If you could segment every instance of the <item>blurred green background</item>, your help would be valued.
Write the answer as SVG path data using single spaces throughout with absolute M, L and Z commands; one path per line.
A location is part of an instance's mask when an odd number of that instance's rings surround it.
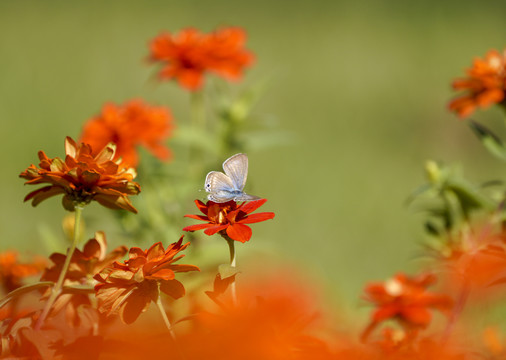
M 177 122 L 188 117 L 189 94 L 173 84 L 157 84 L 153 79 L 154 69 L 146 64 L 148 41 L 164 30 L 175 32 L 190 25 L 208 32 L 222 25 L 242 26 L 248 33 L 247 48 L 255 52 L 257 61 L 237 87 L 244 88 L 268 78 L 268 88 L 253 112 L 276 132 L 284 135 L 276 145 L 249 151 L 250 171 L 246 190 L 269 199 L 263 210 L 276 212 L 275 220 L 256 225 L 252 242 L 238 246 L 239 257 L 266 253 L 300 267 L 305 274 L 320 280 L 333 301 L 355 308 L 363 285 L 368 281 L 385 279 L 397 271 L 415 271 L 422 238 L 422 215 L 404 205 L 407 196 L 425 180 L 422 166 L 426 159 L 461 163 L 469 179 L 476 182 L 504 178 L 503 164 L 489 156 L 464 123 L 445 109 L 452 95 L 450 80 L 461 75 L 475 56 L 482 56 L 491 48 L 502 50 L 506 45 L 506 2 L 440 1 L 221 1 L 1 1 L 0 6 L 0 153 L 3 161 L 0 182 L 0 220 L 1 250 L 14 247 L 26 252 L 48 254 L 47 234 L 60 234 L 60 220 L 65 213 L 58 199 L 52 199 L 35 208 L 21 201 L 30 189 L 16 176 L 32 163 L 38 164 L 37 151 L 43 149 L 50 157 L 63 156 L 63 139 L 68 135 L 78 138 L 83 122 L 99 112 L 106 100 L 118 103 L 140 96 L 150 103 L 170 106 Z M 502 115 L 497 109 L 478 113 L 473 117 L 488 124 L 500 121 Z M 103 211 L 94 205 L 88 216 Z

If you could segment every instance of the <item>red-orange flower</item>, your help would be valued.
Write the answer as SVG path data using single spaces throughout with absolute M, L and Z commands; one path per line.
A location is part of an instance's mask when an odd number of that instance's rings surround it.
M 128 250 L 125 246 L 119 246 L 109 253 L 107 253 L 107 242 L 104 232 L 96 232 L 95 237 L 89 240 L 84 246 L 82 251 L 75 249 L 70 262 L 63 284 L 64 286 L 87 285 L 92 285 L 92 277 L 110 265 L 124 256 Z M 57 299 L 53 306 L 53 310 L 55 313 L 64 308 L 66 317 L 69 322 L 75 324 L 79 324 L 78 307 L 81 305 L 92 305 L 87 294 L 69 292 L 61 294 Z M 41 281 L 51 281 L 56 282 L 62 270 L 67 255 L 60 253 L 53 253 L 50 258 L 54 265 L 46 269 L 41 277 Z M 49 296 L 51 289 L 47 289 L 45 296 Z
M 172 116 L 168 108 L 147 105 L 141 100 L 132 100 L 122 105 L 117 105 L 110 103 L 104 104 L 101 114 L 89 120 L 84 126 L 80 141 L 89 144 L 94 151 L 91 155 L 96 155 L 98 151 L 112 142 L 117 146 L 114 160 L 121 158 L 123 164 L 132 167 L 136 167 L 139 160 L 136 146 L 144 146 L 155 156 L 162 160 L 168 160 L 171 154 L 169 149 L 162 144 L 168 137 L 172 130 Z
M 159 73 L 160 79 L 176 79 L 181 86 L 193 91 L 202 87 L 204 72 L 209 71 L 214 72 L 229 79 L 239 79 L 244 68 L 250 65 L 253 61 L 253 55 L 243 47 L 246 39 L 244 30 L 236 27 L 219 29 L 209 35 L 192 28 L 184 29 L 179 34 L 162 33 L 150 42 L 150 59 L 154 62 L 161 62 L 163 67 Z
M 25 184 L 35 185 L 47 183 L 51 184 L 29 193 L 23 201 L 32 200 L 33 207 L 46 199 L 59 194 L 64 194 L 62 201 L 64 208 L 72 212 L 77 204 L 86 204 L 94 200 L 102 205 L 112 209 L 124 209 L 136 213 L 137 211 L 130 202 L 128 195 L 137 195 L 140 191 L 140 187 L 137 183 L 132 181 L 135 176 L 135 170 L 123 168 L 113 161 L 116 146 L 110 145 L 106 146 L 98 155 L 93 156 L 91 146 L 82 142 L 79 146 L 68 136 L 65 141 L 66 156 L 64 161 L 58 157 L 49 159 L 43 151 L 39 151 L 40 164 L 38 169 L 33 164 L 19 175 L 28 180 Z
M 362 335 L 362 339 L 365 341 L 373 329 L 380 323 L 389 319 L 394 319 L 400 323 L 407 331 L 415 331 L 427 327 L 431 320 L 431 316 L 430 309 L 437 309 L 444 312 L 450 310 L 453 304 L 452 299 L 446 295 L 428 292 L 427 288 L 435 283 L 436 277 L 431 274 L 425 274 L 414 277 L 409 277 L 403 274 L 398 274 L 385 282 L 369 284 L 365 289 L 365 299 L 371 302 L 376 306 L 376 310 L 372 313 L 372 318 L 368 326 Z
M 505 101 L 506 84 L 506 49 L 502 54 L 496 50 L 490 50 L 483 59 L 478 58 L 474 60 L 473 66 L 466 71 L 469 78 L 459 79 L 455 80 L 452 85 L 455 90 L 462 90 L 467 92 L 456 98 L 449 103 L 450 110 L 455 111 L 461 118 L 465 118 L 475 111 L 476 107 L 486 108 L 493 104 L 500 103 Z
M 205 224 L 198 224 L 185 227 L 182 231 L 192 231 L 205 229 L 204 233 L 208 235 L 212 235 L 223 230 L 232 239 L 243 243 L 250 240 L 252 233 L 251 228 L 245 224 L 255 223 L 274 218 L 275 214 L 271 212 L 267 212 L 250 214 L 264 204 L 268 200 L 262 199 L 257 201 L 244 202 L 239 205 L 234 201 L 230 201 L 223 203 L 216 203 L 210 200 L 205 204 L 199 200 L 195 200 L 196 205 L 204 215 L 184 215 L 187 217 L 208 222 Z
M 0 283 L 2 288 L 5 293 L 8 293 L 22 286 L 23 285 L 22 280 L 27 277 L 33 276 L 41 272 L 45 265 L 45 261 L 41 258 L 37 258 L 31 263 L 18 263 L 18 252 L 14 251 L 6 251 L 1 253 L 0 254 Z
M 151 301 L 156 302 L 160 291 L 176 299 L 185 295 L 185 289 L 181 282 L 175 279 L 175 272 L 199 271 L 199 268 L 193 265 L 173 264 L 185 255 L 174 256 L 188 247 L 189 243 L 182 245 L 183 236 L 177 242 L 171 244 L 165 251 L 161 242 L 156 243 L 145 251 L 137 247 L 132 247 L 129 251 L 129 259 L 122 263 L 115 262 L 94 277 L 99 282 L 95 287 L 96 296 L 99 302 L 99 310 L 103 313 L 111 314 L 118 312 L 122 321 L 128 324 L 134 322 L 141 313 L 147 309 Z

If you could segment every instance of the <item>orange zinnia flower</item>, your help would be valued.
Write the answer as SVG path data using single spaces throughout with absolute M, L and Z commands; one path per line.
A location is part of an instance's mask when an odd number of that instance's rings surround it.
M 84 246 L 82 251 L 76 249 L 73 253 L 63 285 L 65 286 L 86 285 L 91 285 L 93 276 L 125 255 L 128 250 L 125 246 L 120 246 L 116 248 L 111 252 L 107 254 L 107 241 L 103 232 L 96 232 L 95 237 L 89 240 Z M 79 305 L 92 305 L 87 294 L 82 294 L 64 293 L 58 297 L 53 306 L 53 311 L 57 312 L 64 308 L 66 317 L 69 322 L 75 324 L 79 324 L 78 309 Z M 41 281 L 57 281 L 63 267 L 66 258 L 66 254 L 54 253 L 49 258 L 55 265 L 46 269 L 41 278 Z M 51 293 L 51 289 L 48 289 L 45 294 L 47 297 Z
M 121 158 L 122 163 L 131 167 L 137 167 L 138 160 L 137 146 L 144 146 L 155 156 L 161 160 L 168 160 L 171 154 L 169 149 L 162 144 L 168 137 L 172 130 L 172 116 L 168 108 L 163 107 L 149 106 L 141 100 L 132 100 L 121 106 L 110 103 L 104 105 L 101 114 L 91 119 L 85 124 L 80 141 L 89 144 L 94 151 L 93 155 L 112 141 L 117 146 L 114 160 Z
M 264 204 L 268 200 L 263 199 L 255 201 L 245 202 L 239 205 L 234 201 L 230 201 L 223 203 L 216 203 L 210 200 L 205 204 L 199 200 L 195 200 L 196 205 L 204 215 L 184 215 L 187 217 L 208 222 L 205 224 L 198 224 L 185 227 L 182 231 L 192 231 L 205 229 L 204 233 L 208 235 L 212 235 L 223 231 L 232 239 L 243 243 L 250 240 L 252 233 L 251 228 L 245 224 L 255 223 L 274 218 L 275 214 L 271 212 L 267 212 L 250 214 Z
M 178 34 L 162 33 L 150 42 L 150 59 L 154 62 L 161 62 L 163 67 L 159 73 L 160 79 L 177 79 L 180 85 L 192 91 L 201 89 L 203 81 L 203 76 L 206 71 L 214 72 L 229 79 L 239 79 L 244 68 L 250 65 L 253 61 L 253 55 L 244 48 L 246 36 L 245 31 L 239 28 L 234 27 L 220 29 L 210 34 L 204 34 L 193 28 L 184 29 Z
M 46 199 L 55 195 L 64 194 L 62 202 L 65 209 L 73 211 L 76 205 L 90 203 L 93 199 L 102 205 L 112 209 L 124 209 L 136 213 L 137 211 L 130 202 L 128 195 L 137 195 L 140 191 L 140 187 L 137 183 L 132 181 L 135 176 L 135 170 L 121 168 L 118 164 L 112 161 L 115 153 L 115 145 L 107 145 L 99 154 L 93 157 L 90 145 L 82 143 L 78 146 L 69 136 L 65 141 L 66 156 L 64 161 L 58 157 L 49 159 L 43 151 L 39 151 L 40 164 L 38 169 L 33 164 L 19 175 L 28 180 L 25 184 L 36 185 L 46 183 L 51 184 L 29 193 L 23 201 L 32 200 L 33 207 Z
M 428 326 L 431 320 L 430 308 L 434 308 L 444 312 L 450 310 L 453 304 L 452 299 L 446 295 L 427 292 L 427 288 L 436 282 L 436 277 L 431 274 L 425 274 L 415 277 L 409 277 L 403 274 L 398 274 L 385 282 L 377 283 L 373 283 L 367 286 L 365 290 L 365 299 L 375 304 L 377 308 L 373 313 L 371 321 L 362 335 L 364 342 L 375 327 L 380 323 L 389 319 L 395 319 L 404 327 L 406 331 L 416 331 L 424 328 Z
M 42 258 L 37 258 L 31 263 L 22 264 L 18 262 L 18 253 L 15 251 L 7 251 L 0 253 L 0 283 L 2 288 L 5 293 L 8 293 L 22 286 L 22 279 L 38 274 L 42 271 L 46 263 Z
M 141 313 L 146 310 L 151 301 L 157 302 L 160 291 L 176 299 L 185 295 L 185 289 L 181 282 L 175 279 L 175 272 L 201 271 L 198 267 L 192 265 L 172 264 L 185 255 L 175 256 L 189 246 L 189 242 L 182 245 L 183 236 L 177 242 L 171 244 L 165 251 L 161 242 L 153 244 L 149 249 L 144 251 L 137 247 L 132 247 L 129 251 L 129 259 L 122 263 L 115 262 L 94 277 L 100 283 L 95 286 L 96 296 L 99 302 L 99 310 L 103 313 L 111 314 L 118 312 L 122 321 L 128 324 L 134 322 Z
M 449 103 L 450 110 L 454 111 L 462 118 L 469 116 L 477 107 L 486 108 L 493 104 L 500 103 L 504 105 L 506 88 L 506 49 L 502 54 L 496 50 L 491 50 L 486 54 L 485 59 L 478 58 L 474 60 L 473 66 L 467 70 L 468 78 L 455 80 L 452 85 L 455 90 L 463 90 L 467 93 L 456 98 Z

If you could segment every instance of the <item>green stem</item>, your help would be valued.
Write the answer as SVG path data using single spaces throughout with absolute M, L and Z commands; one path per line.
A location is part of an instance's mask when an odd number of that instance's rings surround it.
M 204 94 L 202 90 L 199 90 L 191 93 L 191 123 L 193 128 L 199 128 L 203 131 L 205 131 L 206 123 L 205 109 L 204 102 Z
M 235 245 L 235 241 L 225 234 L 222 234 L 223 238 L 224 237 L 227 242 L 229 247 L 230 261 L 230 266 L 233 268 L 237 267 L 236 266 L 236 258 Z M 236 285 L 235 280 L 235 275 L 234 278 L 231 284 L 230 285 L 230 289 L 232 297 L 232 301 L 234 306 L 237 306 L 238 302 L 237 297 Z
M 173 341 L 176 341 L 176 337 L 171 324 L 166 314 L 165 310 L 161 301 L 161 297 L 159 293 L 158 298 L 156 304 L 161 314 L 165 324 L 167 327 L 169 331 L 171 337 Z
M 53 305 L 59 295 L 60 295 L 64 280 L 72 258 L 75 249 L 79 238 L 79 234 L 81 215 L 83 207 L 79 205 L 75 207 L 75 216 L 74 229 L 73 240 L 71 245 L 67 252 L 66 258 L 58 279 L 55 285 L 52 289 L 50 296 L 47 301 L 39 318 L 38 319 L 34 329 L 39 330 L 43 324 Z

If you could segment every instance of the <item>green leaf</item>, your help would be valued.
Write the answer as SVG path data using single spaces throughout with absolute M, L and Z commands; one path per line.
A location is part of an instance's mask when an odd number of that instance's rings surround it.
M 506 148 L 504 144 L 498 136 L 494 134 L 491 130 L 480 124 L 474 121 L 470 121 L 470 126 L 473 131 L 488 151 L 493 155 L 501 160 L 506 161 Z
M 430 235 L 439 237 L 441 234 L 440 235 L 440 231 L 438 228 L 433 222 L 429 221 L 427 221 L 424 225 L 426 232 Z
M 54 286 L 54 282 L 48 281 L 44 282 L 40 282 L 23 286 L 17 289 L 12 291 L 5 296 L 1 301 L 0 299 L 0 308 L 7 304 L 8 302 L 29 292 L 45 287 L 50 287 Z
M 236 267 L 232 267 L 231 265 L 227 264 L 223 264 L 219 265 L 218 269 L 221 279 L 225 279 L 233 276 L 240 272 L 239 271 Z
M 467 182 L 462 180 L 453 179 L 448 183 L 447 188 L 450 190 L 456 195 L 461 206 L 462 210 L 466 216 L 474 209 L 484 209 L 491 210 L 496 208 L 496 204 L 490 199 L 478 191 L 476 187 L 471 184 Z

